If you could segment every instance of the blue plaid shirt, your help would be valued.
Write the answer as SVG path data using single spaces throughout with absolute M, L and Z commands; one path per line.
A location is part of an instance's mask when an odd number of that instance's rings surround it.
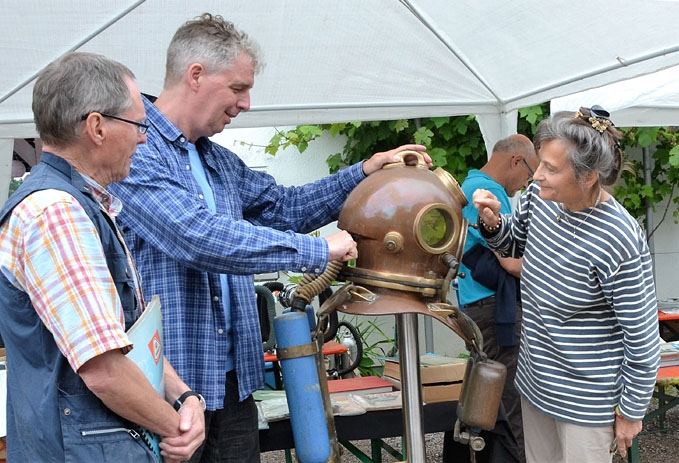
M 336 219 L 348 194 L 364 177 L 360 163 L 343 170 L 337 174 L 301 187 L 278 186 L 271 175 L 249 169 L 239 157 L 227 149 L 204 138 L 195 142 L 216 201 L 216 214 L 210 211 L 191 172 L 186 138 L 147 98 L 143 99 L 150 124 L 147 144 L 139 146 L 132 163 L 130 175 L 123 181 L 109 186 L 109 190 L 123 201 L 124 207 L 118 219 L 139 268 L 146 298 L 158 293 L 162 304 L 165 355 L 186 383 L 205 397 L 208 410 L 222 409 L 225 392 L 226 357 L 226 330 L 219 273 L 227 274 L 230 291 L 232 339 L 241 400 L 263 386 L 264 372 L 262 343 L 252 274 L 284 270 L 306 273 L 322 273 L 328 262 L 327 241 L 307 234 Z

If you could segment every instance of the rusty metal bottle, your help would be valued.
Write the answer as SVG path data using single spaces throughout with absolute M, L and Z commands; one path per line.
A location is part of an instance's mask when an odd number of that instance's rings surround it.
M 470 427 L 477 427 L 484 430 L 490 430 L 494 428 L 498 413 L 506 375 L 506 367 L 498 362 L 486 359 L 476 359 L 472 356 L 468 361 L 461 393 L 457 408 L 457 416 L 460 421 Z

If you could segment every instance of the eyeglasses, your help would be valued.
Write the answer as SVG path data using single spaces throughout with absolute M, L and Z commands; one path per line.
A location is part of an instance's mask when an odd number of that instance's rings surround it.
M 534 171 L 527 162 L 525 158 L 522 158 L 523 162 L 528 170 L 530 174 L 529 182 L 532 182 L 533 180 L 534 175 Z
M 145 134 L 149 128 L 148 119 L 144 118 L 141 122 L 138 122 L 116 116 L 108 114 L 102 112 L 98 112 L 101 116 L 113 119 L 120 121 L 137 126 L 140 133 Z M 81 117 L 81 121 L 86 120 L 89 115 L 98 111 L 94 111 Z

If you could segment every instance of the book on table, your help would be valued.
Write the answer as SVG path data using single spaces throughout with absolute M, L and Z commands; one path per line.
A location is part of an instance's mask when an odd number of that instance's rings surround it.
M 328 381 L 328 388 L 330 396 L 338 394 L 348 394 L 350 393 L 355 395 L 360 394 L 387 392 L 393 391 L 392 384 L 377 376 L 366 376 L 362 377 L 358 377 L 345 379 L 341 379 Z

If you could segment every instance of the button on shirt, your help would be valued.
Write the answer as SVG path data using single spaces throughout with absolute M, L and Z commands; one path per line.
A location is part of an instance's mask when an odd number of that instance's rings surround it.
M 204 199 L 209 209 L 214 213 L 216 212 L 215 201 L 211 186 L 208 181 L 198 152 L 194 144 L 186 143 L 189 150 L 189 158 L 191 167 L 191 171 L 203 194 L 198 195 L 200 199 Z M 222 304 L 224 309 L 226 332 L 226 367 L 228 372 L 234 368 L 233 347 L 231 344 L 231 330 L 230 301 L 230 297 L 222 297 Z M 228 279 L 226 274 L 220 274 L 220 279 L 222 294 L 229 294 Z M 225 330 L 218 328 L 217 332 L 222 335 Z M 220 299 L 216 297 L 212 299 L 216 302 Z
M 123 181 L 108 188 L 126 204 L 119 218 L 125 236 L 139 267 L 147 299 L 155 293 L 161 297 L 166 356 L 185 382 L 205 397 L 208 411 L 223 407 L 226 364 L 226 327 L 219 274 L 226 274 L 230 291 L 232 339 L 241 400 L 263 386 L 264 366 L 253 274 L 284 270 L 303 272 L 302 268 L 324 271 L 327 265 L 328 249 L 326 240 L 312 237 L 309 233 L 336 219 L 348 194 L 364 177 L 360 163 L 343 170 L 338 174 L 301 187 L 278 186 L 270 175 L 249 169 L 234 153 L 203 138 L 195 142 L 215 198 L 216 213 L 211 211 L 199 194 L 204 194 L 192 175 L 186 138 L 148 99 L 143 98 L 151 128 L 147 133 L 147 144 L 139 146 L 133 160 L 130 175 Z

